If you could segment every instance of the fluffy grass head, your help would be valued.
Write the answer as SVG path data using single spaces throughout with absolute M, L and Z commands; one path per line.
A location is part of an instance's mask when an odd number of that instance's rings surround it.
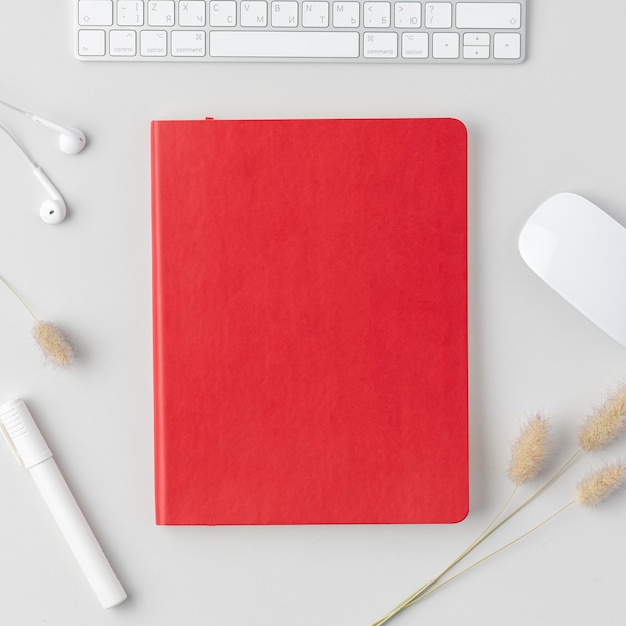
M 71 366 L 74 361 L 75 357 L 74 349 L 65 336 L 57 326 L 49 322 L 37 320 L 34 324 L 33 329 L 33 336 L 47 360 L 56 365 L 65 368 Z
M 626 465 L 622 462 L 607 465 L 579 482 L 576 488 L 575 502 L 583 506 L 596 506 L 617 490 L 622 487 L 626 476 Z
M 537 413 L 524 425 L 518 437 L 512 445 L 507 474 L 512 482 L 517 485 L 521 485 L 535 478 L 540 472 L 549 450 L 549 424 L 545 417 Z
M 586 452 L 595 452 L 605 447 L 615 439 L 626 427 L 626 385 L 608 398 L 605 403 L 587 418 L 579 433 L 579 447 Z

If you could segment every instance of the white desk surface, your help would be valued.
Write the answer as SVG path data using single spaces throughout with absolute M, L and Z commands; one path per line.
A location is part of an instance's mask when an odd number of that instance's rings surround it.
M 26 399 L 88 519 L 129 595 L 127 603 L 106 611 L 100 608 L 25 471 L 0 446 L 0 623 L 7 626 L 168 626 L 181 624 L 232 626 L 367 626 L 433 575 L 481 531 L 511 491 L 505 472 L 509 444 L 523 418 L 539 408 L 554 418 L 555 465 L 570 454 L 580 422 L 610 387 L 626 379 L 626 352 L 540 282 L 521 261 L 515 244 L 522 224 L 539 202 L 560 190 L 581 193 L 626 225 L 626 91 L 624 80 L 626 4 L 610 0 L 528 0 L 528 60 L 519 66 L 411 66 L 328 64 L 87 64 L 72 58 L 71 1 L 5 3 L 0 24 L 1 98 L 60 123 L 83 128 L 90 146 L 79 156 L 64 156 L 56 149 L 56 135 L 7 110 L 0 110 L 0 123 L 10 126 L 65 196 L 72 215 L 60 227 L 45 226 L 37 215 L 43 194 L 11 142 L 0 137 L 0 274 L 12 282 L 42 318 L 57 322 L 71 335 L 83 358 L 69 373 L 44 367 L 30 338 L 31 321 L 7 291 L 0 289 L 0 401 L 19 395 Z M 149 126 L 151 119 L 201 118 L 208 115 L 222 118 L 452 116 L 462 119 L 469 129 L 469 195 L 471 514 L 455 526 L 196 528 L 157 527 L 153 522 Z M 623 623 L 626 494 L 620 494 L 596 510 L 574 509 L 397 618 L 393 625 L 493 625 Z M 583 459 L 480 555 L 526 529 L 564 504 L 592 459 Z M 626 437 L 600 458 L 626 455 Z

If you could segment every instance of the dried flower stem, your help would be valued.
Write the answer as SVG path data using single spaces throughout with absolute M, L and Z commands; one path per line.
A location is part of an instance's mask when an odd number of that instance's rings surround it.
M 25 308 L 36 321 L 37 317 L 31 309 L 16 291 L 5 279 L 0 276 L 0 280 L 7 288 L 17 299 Z
M 490 530 L 502 515 L 509 505 L 513 498 L 517 490 L 517 484 L 500 510 L 493 519 L 487 526 L 465 550 L 461 553 L 447 566 L 443 570 L 404 601 L 393 609 L 380 619 L 370 626 L 380 626 L 390 619 L 395 615 L 418 600 L 421 596 L 440 580 L 443 576 L 459 562 L 467 556 L 482 540 L 482 539 Z
M 476 539 L 445 568 L 435 577 L 384 616 L 377 621 L 371 624 L 371 626 L 381 626 L 407 607 L 413 604 L 431 590 L 436 583 L 448 572 L 478 546 L 502 526 L 534 500 L 553 484 L 569 467 L 576 459 L 580 455 L 582 451 L 579 449 L 565 462 L 561 468 L 535 492 L 510 513 L 500 521 L 497 522 L 508 505 L 513 496 L 510 497 L 505 506 L 490 525 Z
M 492 552 L 483 557 L 474 563 L 465 568 L 453 576 L 427 591 L 408 605 L 410 606 L 424 599 L 462 575 L 470 571 L 481 564 L 507 549 L 531 534 L 552 520 L 575 503 L 573 499 L 540 523 L 516 538 Z

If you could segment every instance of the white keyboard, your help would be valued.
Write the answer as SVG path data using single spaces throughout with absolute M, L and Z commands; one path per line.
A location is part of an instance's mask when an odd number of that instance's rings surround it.
M 504 1 L 499 0 L 418 2 L 407 0 L 75 0 L 74 23 L 74 52 L 78 59 L 88 61 L 175 61 L 198 62 L 231 61 L 315 61 L 417 63 L 521 63 L 525 57 L 526 0 Z

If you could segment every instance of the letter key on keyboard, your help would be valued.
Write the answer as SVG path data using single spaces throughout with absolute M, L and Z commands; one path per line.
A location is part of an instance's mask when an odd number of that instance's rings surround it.
M 204 62 L 227 61 L 290 61 L 412 63 L 466 63 L 485 64 L 520 63 L 525 59 L 526 0 L 439 1 L 385 0 L 74 0 L 74 50 L 76 58 L 87 61 L 171 61 Z

